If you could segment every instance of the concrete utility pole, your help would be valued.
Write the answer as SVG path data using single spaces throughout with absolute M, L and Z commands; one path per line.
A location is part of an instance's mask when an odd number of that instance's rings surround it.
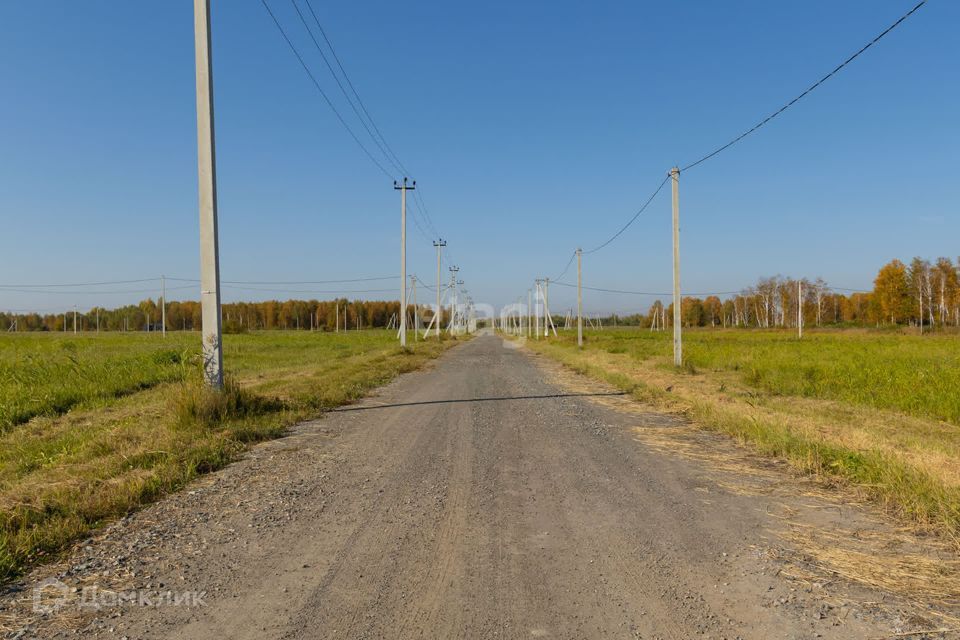
M 552 329 L 556 338 L 556 330 L 552 320 L 552 314 L 549 309 L 549 301 L 548 297 L 549 285 L 549 278 L 544 278 L 544 336 L 549 338 L 549 331 Z
M 401 294 L 400 298 L 401 302 L 400 315 L 400 346 L 406 347 L 406 288 L 407 284 L 406 265 L 406 191 L 415 189 L 416 182 L 414 180 L 411 186 L 408 186 L 408 180 L 405 176 L 400 184 L 394 181 L 394 190 L 401 190 Z
M 798 313 L 797 317 L 798 325 L 798 338 L 802 339 L 803 333 L 803 319 L 802 312 L 803 308 L 802 285 L 802 280 L 798 280 Z
M 74 305 L 73 318 L 73 333 L 76 335 L 78 331 L 77 320 L 77 305 Z
M 540 338 L 539 328 L 540 326 L 540 308 L 539 301 L 541 297 L 541 279 L 535 279 L 534 311 L 534 336 L 538 341 Z
M 549 320 L 550 316 L 548 296 L 549 279 L 545 278 L 542 285 L 543 289 L 544 321 L 544 337 L 549 337 Z
M 448 268 L 451 274 L 451 280 L 450 284 L 451 292 L 451 304 L 450 321 L 448 325 L 452 331 L 454 327 L 454 323 L 456 318 L 457 304 L 457 282 L 456 275 L 460 268 L 456 266 L 452 266 Z
M 531 332 L 531 310 L 531 289 L 528 288 L 528 292 L 527 300 L 528 302 L 526 312 L 526 336 L 530 338 Z
M 161 307 L 162 311 L 161 315 L 162 321 L 162 337 L 166 338 L 166 307 L 165 284 L 165 276 L 161 275 L 161 290 L 162 288 L 161 297 Z
M 436 331 L 436 335 L 439 341 L 441 333 L 440 321 L 442 317 L 441 300 L 441 254 L 442 248 L 448 244 L 442 238 L 432 243 L 436 250 L 437 255 L 436 282 L 436 301 L 435 314 L 437 314 Z
M 211 53 L 210 0 L 194 0 L 198 159 L 201 277 L 202 351 L 204 375 L 206 383 L 215 388 L 223 388 L 222 330 L 217 211 L 215 144 L 212 66 Z
M 416 294 L 416 281 L 417 279 L 415 275 L 410 275 L 412 290 L 412 299 L 414 310 L 414 327 L 415 341 L 419 341 L 419 319 Z
M 673 301 L 674 307 L 673 312 L 674 334 L 673 345 L 675 366 L 681 366 L 682 362 L 681 306 L 680 279 L 679 232 L 679 168 L 675 167 L 670 172 L 672 187 L 673 252 Z
M 464 280 L 457 280 L 454 282 L 456 295 L 455 301 L 456 303 L 454 313 L 457 314 L 457 327 L 461 329 L 465 328 L 465 322 L 466 316 L 459 302 L 460 287 L 464 284 Z M 465 298 L 469 299 L 466 288 L 462 290 Z
M 582 249 L 578 248 L 576 252 L 577 256 L 577 303 L 578 307 L 577 324 L 577 339 L 578 347 L 582 348 L 583 344 L 582 302 Z

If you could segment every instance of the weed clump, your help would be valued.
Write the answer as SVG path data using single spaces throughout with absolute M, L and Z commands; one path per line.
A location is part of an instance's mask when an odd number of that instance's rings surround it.
M 230 422 L 267 414 L 284 408 L 283 403 L 278 399 L 261 396 L 241 387 L 234 379 L 227 376 L 221 389 L 216 389 L 193 380 L 183 383 L 179 393 L 174 396 L 174 413 L 176 417 L 176 426 L 181 429 L 203 428 L 208 429 L 222 426 Z

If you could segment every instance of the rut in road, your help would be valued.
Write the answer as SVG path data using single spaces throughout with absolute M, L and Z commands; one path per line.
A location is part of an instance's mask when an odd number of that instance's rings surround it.
M 726 491 L 702 465 L 636 442 L 635 428 L 667 429 L 684 424 L 679 417 L 650 411 L 629 414 L 599 403 L 615 391 L 571 392 L 556 384 L 524 349 L 487 334 L 449 351 L 430 369 L 405 375 L 367 400 L 297 427 L 290 436 L 258 447 L 245 459 L 113 527 L 73 558 L 69 580 L 206 591 L 203 607 L 138 607 L 81 614 L 70 622 L 88 636 L 147 638 L 531 638 L 687 638 L 699 636 L 737 638 L 879 638 L 899 629 L 905 614 L 895 605 L 876 607 L 887 596 L 843 582 L 812 586 L 785 579 L 772 510 L 774 498 Z M 36 636 L 54 636 L 64 621 L 36 619 Z

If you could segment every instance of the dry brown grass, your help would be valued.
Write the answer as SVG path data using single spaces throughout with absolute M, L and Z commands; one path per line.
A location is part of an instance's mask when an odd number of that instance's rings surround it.
M 860 491 L 916 525 L 936 531 L 949 538 L 960 548 L 960 452 L 956 427 L 938 421 L 908 416 L 897 412 L 833 401 L 770 395 L 742 385 L 730 372 L 713 372 L 695 375 L 662 366 L 656 357 L 642 361 L 624 354 L 588 349 L 580 351 L 561 343 L 529 341 L 526 345 L 580 372 L 630 392 L 631 396 L 691 419 L 699 426 L 731 435 L 764 455 L 783 458 L 803 472 L 856 484 Z
M 13 577 L 28 567 L 54 555 L 104 523 L 180 487 L 200 474 L 220 468 L 241 454 L 248 443 L 281 435 L 289 424 L 312 417 L 327 408 L 348 403 L 403 372 L 419 367 L 457 342 L 420 342 L 404 352 L 396 344 L 391 331 L 348 334 L 268 333 L 229 337 L 225 346 L 230 376 L 224 392 L 213 392 L 199 384 L 198 372 L 181 383 L 161 383 L 145 390 L 98 402 L 92 406 L 77 406 L 61 414 L 41 415 L 0 433 L 0 581 Z
M 839 577 L 901 597 L 914 606 L 915 610 L 934 617 L 952 628 L 960 619 L 949 613 L 960 610 L 960 563 L 955 542 L 950 536 L 935 536 L 913 525 L 897 525 L 871 507 L 869 491 L 826 475 L 809 476 L 796 468 L 759 453 L 747 443 L 744 447 L 691 421 L 681 393 L 675 385 L 669 394 L 641 392 L 648 402 L 639 402 L 632 396 L 593 396 L 590 400 L 636 418 L 630 434 L 645 447 L 695 462 L 710 474 L 711 483 L 730 494 L 765 497 L 775 539 L 784 545 L 770 548 L 785 565 L 781 573 L 795 581 L 823 586 Z M 585 376 L 554 361 L 541 358 L 540 365 L 548 369 L 551 378 L 574 392 L 595 394 L 611 391 L 608 383 Z M 591 359 L 591 366 L 598 366 L 598 359 Z M 709 486 L 702 493 L 710 494 Z

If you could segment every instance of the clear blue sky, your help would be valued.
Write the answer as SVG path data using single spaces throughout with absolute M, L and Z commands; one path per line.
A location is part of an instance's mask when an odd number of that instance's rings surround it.
M 577 244 L 590 248 L 607 238 L 628 219 L 673 165 L 688 163 L 746 129 L 834 67 L 915 4 L 912 0 L 773 2 L 506 2 L 312 2 L 357 88 L 390 144 L 417 179 L 430 212 L 474 298 L 502 305 L 525 293 L 534 276 L 556 276 Z M 193 26 L 191 1 L 77 1 L 0 3 L 0 230 L 1 284 L 80 282 L 198 274 Z M 960 2 L 934 0 L 835 77 L 762 130 L 681 178 L 683 281 L 685 291 L 739 290 L 762 275 L 821 276 L 837 287 L 869 286 L 878 267 L 892 257 L 960 255 L 960 125 Z M 313 280 L 389 275 L 399 271 L 399 196 L 340 126 L 284 43 L 259 0 L 213 0 L 213 32 L 222 273 L 226 280 Z M 609 248 L 584 259 L 584 284 L 647 291 L 670 290 L 670 201 L 666 189 L 645 214 Z M 287 0 L 269 0 L 324 87 L 359 134 L 365 137 Z M 145 295 L 0 293 L 0 309 L 50 309 L 134 301 Z M 408 231 L 409 272 L 434 281 L 434 251 L 411 222 Z M 592 311 L 645 309 L 652 300 L 590 293 L 585 304 Z M 276 292 L 225 290 L 225 300 L 309 296 Z M 572 291 L 550 288 L 555 311 L 572 304 Z M 196 298 L 193 287 L 169 296 Z

